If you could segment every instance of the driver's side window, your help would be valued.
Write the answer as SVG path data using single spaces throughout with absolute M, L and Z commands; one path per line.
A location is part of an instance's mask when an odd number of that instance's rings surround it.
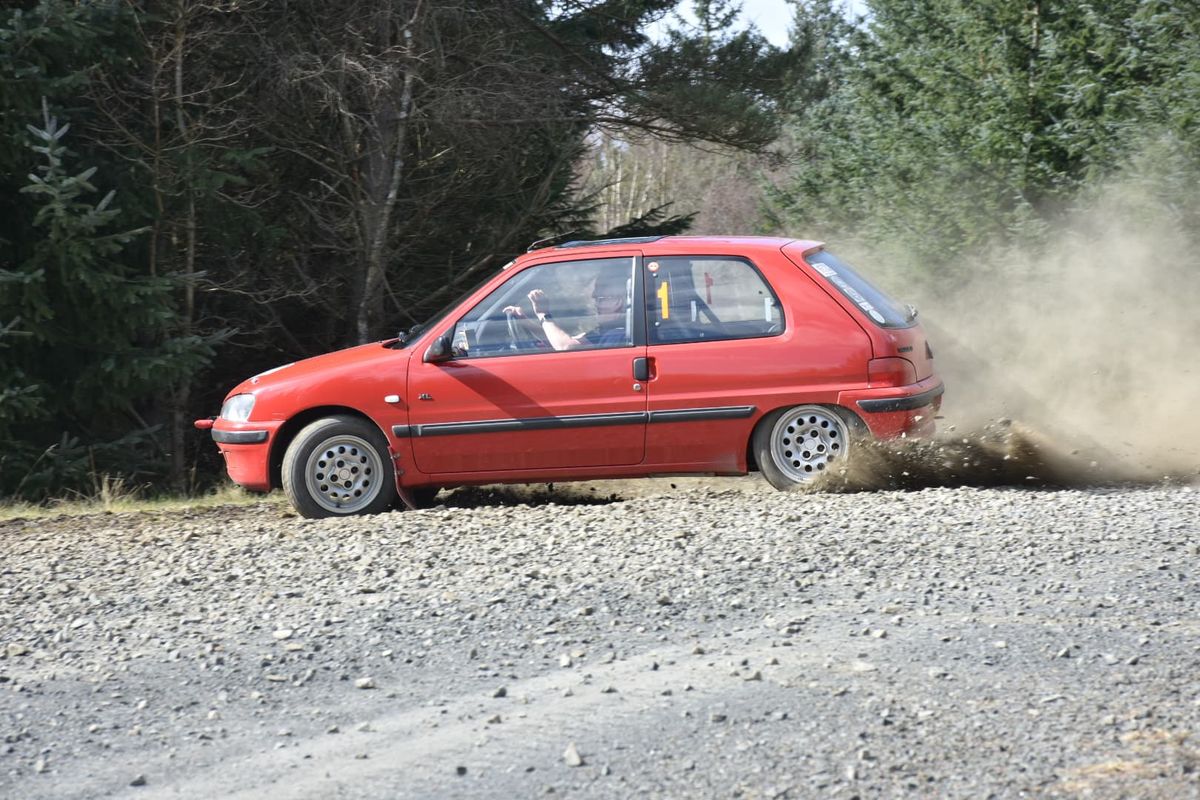
M 632 342 L 632 293 L 635 259 L 629 257 L 570 261 L 536 265 L 514 275 L 486 297 L 455 325 L 452 335 L 453 356 L 458 359 L 501 356 L 562 350 L 630 346 Z

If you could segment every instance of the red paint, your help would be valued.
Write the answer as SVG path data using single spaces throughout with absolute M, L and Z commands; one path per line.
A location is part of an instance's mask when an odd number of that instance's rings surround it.
M 230 394 L 256 394 L 250 421 L 198 420 L 195 427 L 217 431 L 268 431 L 263 444 L 220 444 L 232 480 L 258 492 L 278 485 L 272 470 L 301 421 L 334 413 L 356 413 L 373 421 L 386 436 L 397 466 L 397 483 L 405 487 L 639 476 L 695 472 L 733 474 L 745 472 L 747 446 L 757 421 L 777 408 L 810 403 L 839 405 L 856 413 L 876 437 L 931 434 L 940 398 L 914 411 L 867 413 L 857 406 L 858 400 L 916 395 L 939 386 L 920 325 L 893 330 L 879 327 L 812 270 L 803 256 L 820 248 L 817 242 L 753 237 L 668 237 L 651 243 L 537 250 L 524 256 L 464 300 L 457 309 L 401 350 L 374 343 L 311 358 L 241 383 Z M 520 354 L 425 363 L 422 357 L 431 343 L 450 332 L 467 311 L 513 275 L 535 264 L 635 255 L 645 262 L 673 256 L 716 256 L 748 260 L 777 294 L 785 325 L 775 334 L 754 338 Z M 734 419 L 712 419 L 410 437 L 393 435 L 392 427 L 742 406 L 754 406 L 752 415 Z M 649 358 L 650 379 L 635 380 L 632 364 L 637 357 Z M 711 304 L 715 282 L 705 273 L 705 296 Z

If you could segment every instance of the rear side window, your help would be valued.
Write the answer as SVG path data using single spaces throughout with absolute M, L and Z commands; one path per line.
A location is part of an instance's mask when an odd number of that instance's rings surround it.
M 647 292 L 647 318 L 649 322 L 649 342 L 659 344 L 749 338 L 776 335 L 783 330 L 783 316 L 777 297 L 756 269 L 746 260 L 715 256 L 649 258 L 646 262 Z
M 893 300 L 856 272 L 848 265 L 828 251 L 822 251 L 806 257 L 808 264 L 881 327 L 890 328 L 902 328 L 910 326 L 914 320 L 906 307 Z

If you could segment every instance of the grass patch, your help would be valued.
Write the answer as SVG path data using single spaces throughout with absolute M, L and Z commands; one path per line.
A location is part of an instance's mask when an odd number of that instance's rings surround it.
M 105 513 L 142 513 L 167 512 L 209 508 L 230 505 L 249 505 L 262 502 L 283 503 L 282 494 L 277 492 L 267 495 L 247 492 L 237 485 L 229 484 L 203 494 L 189 496 L 179 495 L 143 496 L 139 491 L 126 489 L 118 482 L 103 484 L 95 495 L 87 497 L 66 498 L 38 504 L 16 502 L 0 504 L 0 521 L 19 519 L 36 519 L 63 516 L 81 516 Z

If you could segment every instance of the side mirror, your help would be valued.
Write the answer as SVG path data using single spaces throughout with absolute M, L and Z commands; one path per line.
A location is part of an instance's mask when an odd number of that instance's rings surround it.
M 453 354 L 452 352 L 451 339 L 447 336 L 441 336 L 432 342 L 423 355 L 423 361 L 426 363 L 440 363 L 451 359 Z

